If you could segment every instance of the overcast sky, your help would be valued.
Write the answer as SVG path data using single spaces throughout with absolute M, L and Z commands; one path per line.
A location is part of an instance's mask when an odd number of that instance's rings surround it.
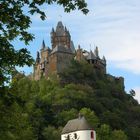
M 105 0 L 101 1 L 97 0 L 87 0 L 88 6 L 90 12 L 85 16 L 79 11 L 74 11 L 68 14 L 63 12 L 63 8 L 59 6 L 54 5 L 45 7 L 45 6 L 41 8 L 46 12 L 47 16 L 47 20 L 42 22 L 39 18 L 39 15 L 35 15 L 31 17 L 33 22 L 29 31 L 35 34 L 36 39 L 30 43 L 29 48 L 34 59 L 36 55 L 36 51 L 40 49 L 43 38 L 47 46 L 51 47 L 50 38 L 50 34 L 52 27 L 56 27 L 58 21 L 61 20 L 65 26 L 69 29 L 72 39 L 76 48 L 80 44 L 82 48 L 89 50 L 91 45 L 91 49 L 95 49 L 95 45 L 99 47 L 100 56 L 105 56 L 107 60 L 107 72 L 113 75 L 118 76 L 123 76 L 125 79 L 125 88 L 127 92 L 131 89 L 134 89 L 136 92 L 136 99 L 140 101 L 140 41 L 140 0 Z M 25 46 L 17 41 L 15 41 L 16 46 Z M 24 68 L 24 71 L 28 72 L 33 70 L 30 68 Z

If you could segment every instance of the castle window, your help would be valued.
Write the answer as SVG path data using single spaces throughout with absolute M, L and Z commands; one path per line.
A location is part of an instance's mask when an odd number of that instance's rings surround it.
M 95 138 L 94 137 L 94 133 L 95 132 L 91 131 L 91 139 Z
M 78 134 L 74 133 L 74 138 L 77 139 L 77 135 Z
M 67 140 L 70 140 L 70 135 L 68 135 L 67 138 Z

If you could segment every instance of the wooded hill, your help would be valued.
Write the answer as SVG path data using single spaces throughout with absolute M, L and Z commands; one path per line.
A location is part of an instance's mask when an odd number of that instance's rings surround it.
M 127 94 L 121 85 L 111 81 L 108 79 L 108 75 L 104 75 L 95 70 L 87 63 L 73 61 L 70 67 L 63 72 L 59 77 L 52 75 L 49 76 L 48 80 L 43 78 L 38 81 L 33 81 L 24 75 L 19 73 L 15 73 L 12 81 L 10 85 L 10 89 L 7 90 L 6 96 L 0 95 L 0 140 L 5 140 L 60 140 L 60 137 L 63 126 L 64 127 L 68 120 L 72 119 L 77 118 L 79 111 L 83 114 L 96 131 L 97 135 L 97 140 L 140 140 L 140 106 L 137 101 L 133 98 L 132 94 Z

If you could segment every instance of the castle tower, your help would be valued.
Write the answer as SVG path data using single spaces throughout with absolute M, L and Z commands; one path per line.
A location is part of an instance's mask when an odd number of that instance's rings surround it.
M 48 61 L 48 59 L 51 49 L 45 45 L 44 39 L 42 42 L 41 50 L 40 48 L 41 58 L 41 62 L 44 62 L 45 60 Z
M 49 55 L 51 51 L 51 49 L 45 45 L 45 41 L 43 39 L 40 51 L 40 54 L 38 51 L 37 54 L 36 61 L 34 67 L 34 79 L 37 80 L 38 80 L 43 76 L 47 77 L 48 73 L 49 65 Z
M 94 51 L 95 56 L 98 57 L 99 57 L 99 53 L 97 45 Z
M 96 57 L 94 53 L 93 54 L 92 50 L 90 50 L 89 55 L 87 57 L 87 61 L 91 64 L 95 64 L 96 62 Z
M 57 25 L 56 29 L 55 31 L 53 27 L 52 29 L 51 36 L 52 49 L 54 49 L 57 45 L 61 45 L 66 46 L 69 48 L 71 47 L 71 37 L 69 32 L 66 27 L 65 28 L 60 20 Z
M 39 80 L 41 76 L 40 69 L 40 55 L 38 51 L 37 54 L 36 60 L 34 66 L 34 76 L 33 74 L 34 80 Z
M 84 60 L 83 50 L 81 48 L 79 44 L 78 47 L 78 48 L 76 52 L 76 60 L 80 61 L 83 60 Z
M 99 54 L 98 47 L 96 47 L 93 54 L 92 50 L 91 49 L 87 57 L 86 58 L 88 62 L 88 63 L 92 64 L 94 68 L 98 71 L 99 71 L 104 74 L 106 74 L 106 60 L 104 56 L 103 56 L 102 60 L 99 56 Z
M 107 63 L 106 65 L 106 59 L 104 55 L 102 59 L 101 58 L 102 64 L 102 69 L 103 73 L 106 73 L 106 67 Z
M 56 30 L 52 29 L 51 36 L 52 50 L 49 57 L 49 61 L 50 67 L 49 67 L 51 72 L 54 72 L 58 74 L 62 72 L 70 63 L 71 61 L 74 57 L 75 50 L 73 42 L 72 42 L 70 34 L 66 27 L 64 27 L 61 21 L 59 21 L 56 27 Z
M 43 39 L 41 50 L 40 49 L 41 57 L 40 66 L 41 76 L 43 76 L 47 77 L 49 69 L 49 56 L 51 52 L 51 49 L 45 45 L 45 43 Z
M 38 51 L 37 52 L 36 63 L 39 64 L 40 62 L 40 55 Z

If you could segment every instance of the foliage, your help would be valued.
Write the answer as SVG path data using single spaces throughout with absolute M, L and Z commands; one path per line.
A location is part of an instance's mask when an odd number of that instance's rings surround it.
M 88 122 L 91 126 L 92 127 L 96 130 L 97 129 L 99 124 L 99 120 L 97 116 L 95 115 L 94 111 L 93 111 L 88 108 L 82 108 L 80 111 L 81 114 L 84 115 Z
M 62 128 L 56 129 L 56 128 L 52 126 L 47 126 L 49 127 L 44 128 L 43 132 L 44 140 L 49 140 L 47 139 L 52 140 L 59 140 L 57 139 L 61 137 L 60 133 L 61 135 Z
M 27 76 L 21 75 L 17 73 L 17 77 L 16 74 L 10 85 L 10 89 L 8 88 L 6 96 L 0 95 L 0 135 L 1 139 L 30 139 L 45 140 L 48 138 L 51 140 L 60 139 L 60 134 L 67 121 L 73 119 L 77 118 L 79 112 L 84 115 L 92 127 L 96 130 L 97 136 L 97 140 L 112 140 L 116 139 L 121 140 L 131 140 L 129 139 L 139 140 L 140 134 L 140 106 L 132 96 L 127 94 L 123 91 L 122 87 L 117 85 L 111 81 L 105 76 L 91 80 L 95 84 L 80 83 L 78 84 L 74 82 L 66 83 L 65 84 L 61 82 L 62 79 L 54 76 L 52 77 L 50 76 L 48 80 L 44 79 L 37 81 L 32 81 Z M 84 69 L 84 64 L 80 64 Z
M 98 136 L 99 140 L 110 140 L 111 132 L 110 126 L 105 124 L 101 125 L 101 126 L 99 130 Z M 112 140 L 113 140 L 113 139 L 112 138 Z
M 121 130 L 114 130 L 112 133 L 112 137 L 111 135 L 112 139 L 123 140 L 127 140 L 128 139 L 125 133 Z
M 94 70 L 91 65 L 90 65 L 86 62 L 84 61 L 79 63 L 78 61 L 74 60 L 72 60 L 70 66 L 66 69 L 65 70 L 61 75 L 62 81 L 65 83 L 72 83 L 70 82 L 74 83 L 89 84 L 90 84 L 90 85 L 94 83 L 93 81 L 97 79 L 97 76 Z
M 133 96 L 137 95 L 136 94 L 134 90 L 132 88 L 130 91 L 130 95 Z

